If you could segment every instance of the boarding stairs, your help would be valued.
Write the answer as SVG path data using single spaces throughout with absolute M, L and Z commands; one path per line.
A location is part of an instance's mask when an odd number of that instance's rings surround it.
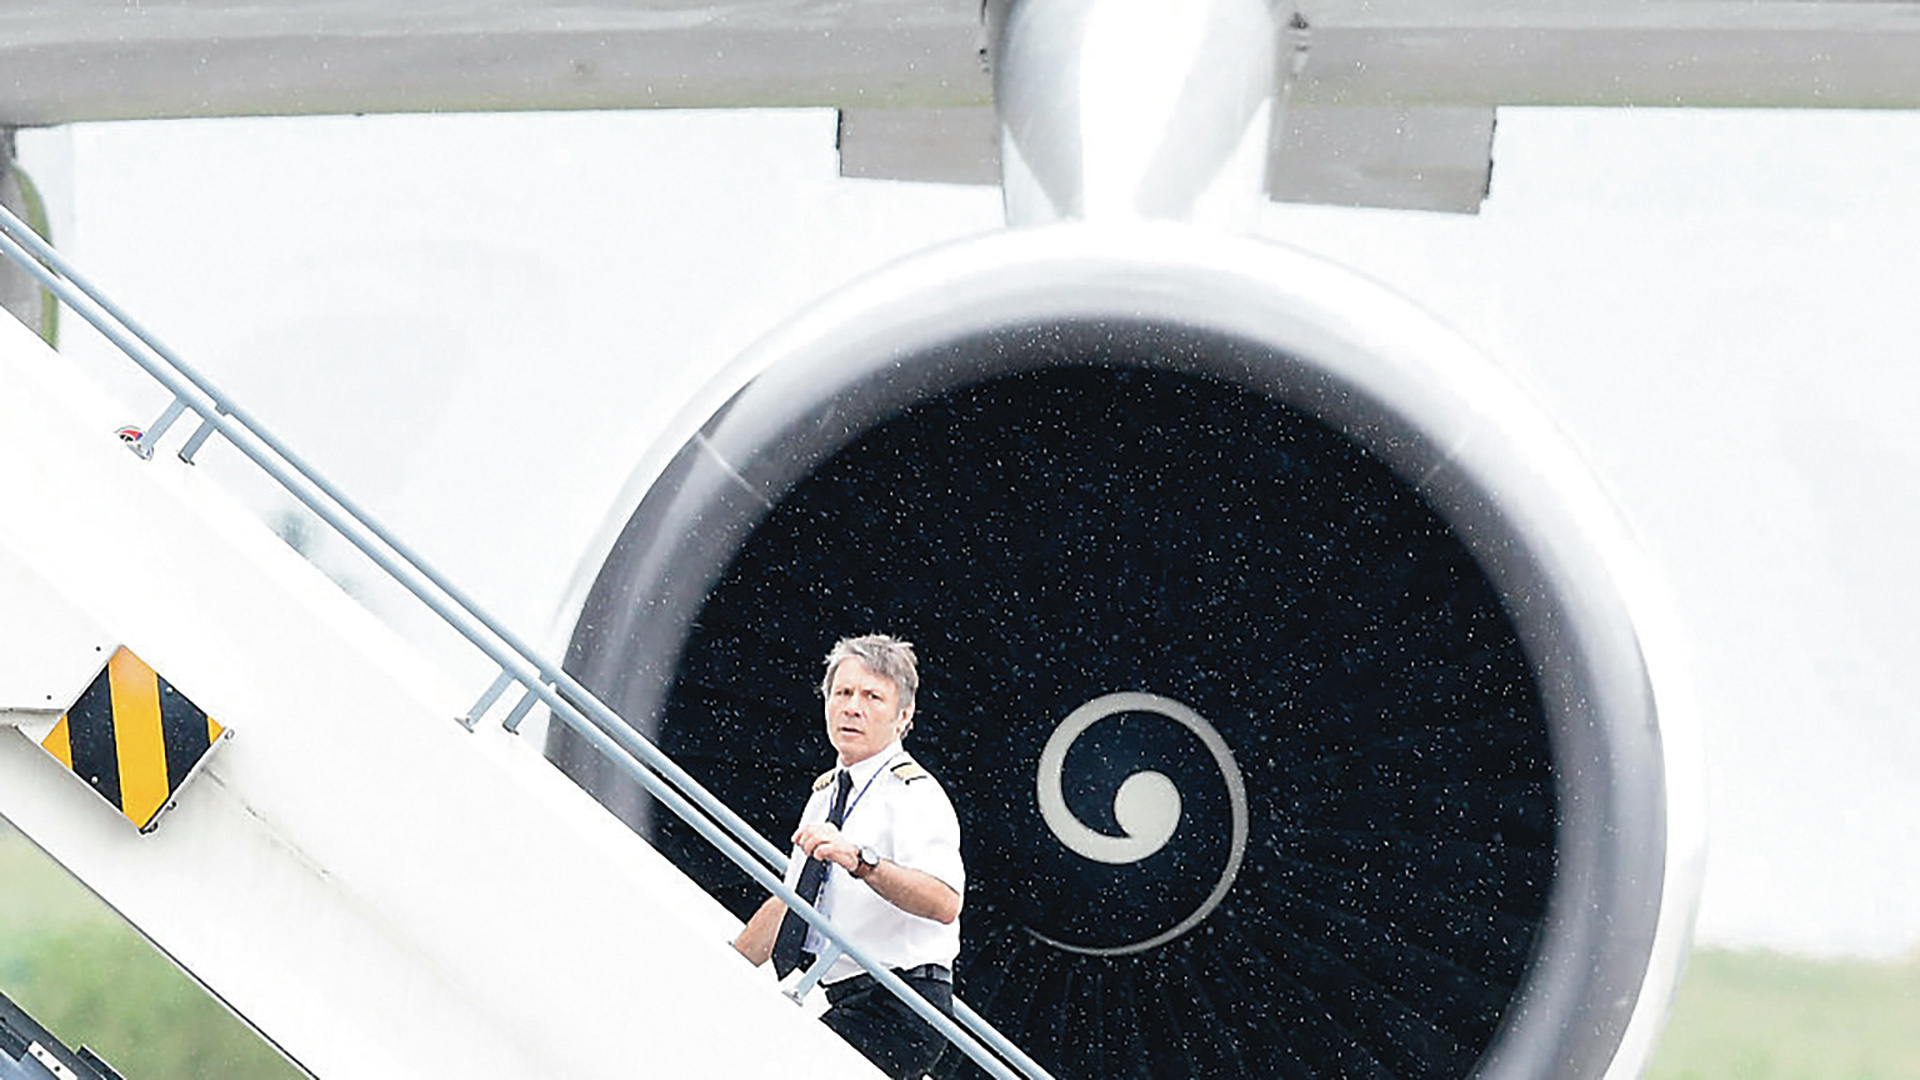
M 679 870 L 554 769 L 520 729 L 535 708 L 573 730 L 923 1014 L 991 1077 L 1039 1080 L 1048 1074 L 957 1000 L 957 1022 L 937 1013 L 888 970 L 880 969 L 783 884 L 786 857 L 561 669 L 507 630 L 112 303 L 17 218 L 0 208 L 0 249 L 171 394 L 171 403 L 145 430 L 127 429 L 114 404 L 17 320 L 0 318 L 0 581 L 13 660 L 0 714 L 23 733 L 0 732 L 0 812 L 307 1071 L 319 1077 L 842 1077 L 879 1074 L 821 1024 L 806 982 L 782 992 L 729 946 L 739 922 Z M 122 646 L 219 723 L 215 745 L 190 780 L 164 792 L 147 833 L 40 745 L 36 736 Z M 260 523 L 192 463 L 217 439 L 251 462 L 500 670 L 477 701 Z

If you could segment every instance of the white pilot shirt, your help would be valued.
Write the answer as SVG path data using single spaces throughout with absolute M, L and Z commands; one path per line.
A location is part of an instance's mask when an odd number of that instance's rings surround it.
M 964 877 L 958 820 L 938 781 L 914 764 L 897 740 L 883 750 L 849 768 L 853 778 L 848 810 L 840 830 L 847 843 L 874 848 L 881 858 L 934 876 L 964 896 Z M 960 948 L 959 919 L 947 924 L 910 914 L 896 907 L 840 866 L 831 863 L 816 905 L 855 946 L 880 963 L 893 969 L 908 969 L 932 962 L 951 968 Z M 825 821 L 832 804 L 838 769 L 822 778 L 803 810 L 800 826 Z M 827 971 L 822 981 L 829 984 L 862 973 L 858 963 L 842 954 Z M 787 883 L 794 886 L 807 857 L 796 846 L 789 865 Z M 828 944 L 819 932 L 809 927 L 805 950 L 818 955 Z

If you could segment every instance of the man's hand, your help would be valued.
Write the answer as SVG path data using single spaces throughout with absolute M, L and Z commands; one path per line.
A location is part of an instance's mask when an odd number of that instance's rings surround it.
M 863 878 L 858 875 L 860 846 L 847 841 L 836 826 L 826 823 L 817 823 L 802 827 L 793 835 L 793 843 L 809 857 L 832 863 L 853 874 L 889 902 L 911 914 L 949 924 L 959 915 L 962 898 L 947 884 L 932 876 L 885 859 Z
M 793 835 L 792 842 L 810 858 L 833 863 L 850 872 L 858 868 L 859 846 L 846 841 L 837 826 L 823 822 L 804 826 Z

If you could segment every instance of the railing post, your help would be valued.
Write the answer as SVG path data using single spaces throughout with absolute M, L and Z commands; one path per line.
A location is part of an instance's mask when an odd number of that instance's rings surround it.
M 827 949 L 823 951 L 795 983 L 783 992 L 797 1004 L 801 1004 L 830 967 L 844 953 L 837 943 L 829 942 Z
M 176 394 L 157 419 L 144 431 L 134 445 L 135 453 L 144 459 L 151 459 L 153 448 L 188 407 L 186 399 Z
M 215 420 L 210 417 L 204 417 L 201 423 L 182 447 L 177 456 L 183 463 L 193 464 L 195 455 L 215 429 Z M 221 416 L 227 415 L 226 410 L 216 405 L 216 413 Z
M 469 731 L 474 730 L 480 718 L 487 712 L 514 681 L 512 673 L 503 668 L 500 674 L 469 710 L 457 720 Z

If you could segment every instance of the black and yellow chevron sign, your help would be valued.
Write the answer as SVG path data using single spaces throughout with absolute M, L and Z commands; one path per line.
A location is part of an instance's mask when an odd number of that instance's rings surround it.
M 126 648 L 122 646 L 46 737 L 41 745 L 116 807 L 143 832 L 151 831 L 161 811 L 226 730 Z

